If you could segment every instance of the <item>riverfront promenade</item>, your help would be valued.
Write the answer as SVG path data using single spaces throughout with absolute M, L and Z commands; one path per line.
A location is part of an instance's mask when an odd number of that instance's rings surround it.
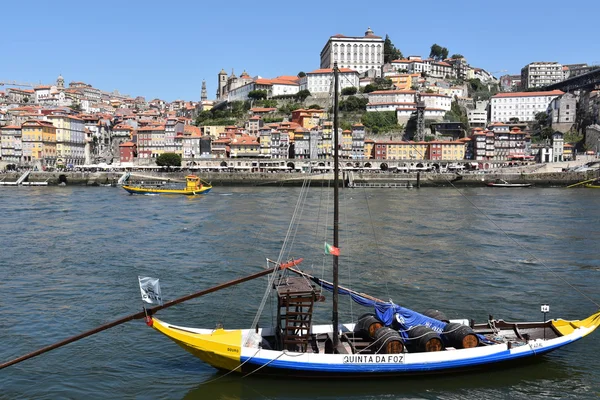
M 430 187 L 459 186 L 482 186 L 485 182 L 500 179 L 515 183 L 528 182 L 540 187 L 559 186 L 567 186 L 585 180 L 594 178 L 598 176 L 598 171 L 577 172 L 524 172 L 518 169 L 508 169 L 504 170 L 445 173 L 424 172 L 416 173 L 400 173 L 376 171 L 368 172 L 343 172 L 344 182 L 379 184 L 383 186 L 387 184 L 405 184 L 409 183 L 414 187 Z M 275 173 L 255 172 L 212 172 L 190 171 L 167 172 L 133 171 L 128 182 L 135 184 L 145 182 L 158 181 L 183 182 L 187 174 L 193 173 L 210 182 L 215 186 L 299 186 L 310 175 L 315 183 L 333 181 L 333 173 L 315 173 L 311 174 L 295 172 L 279 172 Z M 57 185 L 62 182 L 67 185 L 92 186 L 115 184 L 123 174 L 122 172 L 31 172 L 28 179 L 31 182 L 48 182 L 48 185 Z M 20 171 L 0 174 L 0 179 L 9 182 L 15 182 L 21 175 Z

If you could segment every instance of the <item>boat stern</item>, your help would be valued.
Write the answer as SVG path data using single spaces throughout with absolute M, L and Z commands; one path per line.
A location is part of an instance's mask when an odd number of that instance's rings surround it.
M 242 330 L 225 330 L 221 328 L 205 333 L 200 333 L 181 327 L 174 326 L 152 317 L 152 327 L 168 337 L 183 348 L 210 365 L 216 368 L 230 371 L 237 369 L 240 365 L 242 334 Z

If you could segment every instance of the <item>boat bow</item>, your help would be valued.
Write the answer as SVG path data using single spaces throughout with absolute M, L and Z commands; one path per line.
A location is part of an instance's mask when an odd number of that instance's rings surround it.
M 242 330 L 225 330 L 221 328 L 213 330 L 203 329 L 196 329 L 192 330 L 171 325 L 152 317 L 152 327 L 167 336 L 187 351 L 191 353 L 210 365 L 220 369 L 229 370 L 237 369 L 240 365 L 242 334 Z
M 572 334 L 576 329 L 583 328 L 587 330 L 582 335 L 582 337 L 587 335 L 593 332 L 600 324 L 600 310 L 598 312 L 585 319 L 581 320 L 568 321 L 568 320 L 559 319 L 552 321 L 552 324 L 556 330 L 557 330 L 564 336 Z

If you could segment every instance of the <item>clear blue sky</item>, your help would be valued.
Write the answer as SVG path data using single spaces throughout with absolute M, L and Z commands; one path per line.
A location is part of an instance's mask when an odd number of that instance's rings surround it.
M 230 74 L 232 67 L 238 76 L 244 69 L 252 76 L 258 75 L 268 78 L 318 69 L 321 50 L 330 36 L 339 33 L 349 36 L 361 36 L 369 26 L 379 36 L 389 35 L 393 43 L 406 55 L 428 56 L 431 44 L 437 43 L 455 53 L 463 54 L 471 65 L 484 68 L 498 76 L 507 73 L 519 73 L 522 66 L 533 61 L 557 61 L 564 64 L 585 62 L 600 63 L 600 44 L 597 19 L 600 11 L 600 0 L 574 0 L 569 2 L 553 0 L 506 0 L 502 2 L 485 2 L 481 0 L 437 0 L 426 2 L 370 2 L 347 0 L 342 2 L 254 1 L 218 1 L 186 0 L 166 1 L 108 0 L 104 1 L 34 0 L 30 1 L 6 1 L 2 3 L 2 37 L 0 49 L 0 81 L 13 81 L 53 83 L 60 72 L 67 82 L 82 81 L 106 91 L 118 90 L 123 94 L 168 100 L 199 100 L 202 80 L 207 80 L 209 99 L 214 98 L 218 72 L 223 68 Z

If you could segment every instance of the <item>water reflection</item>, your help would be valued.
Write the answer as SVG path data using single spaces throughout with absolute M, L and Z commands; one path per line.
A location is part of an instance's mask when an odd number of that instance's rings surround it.
M 207 380 L 188 392 L 183 398 L 187 400 L 211 399 L 230 400 L 277 399 L 281 398 L 292 399 L 377 399 L 394 398 L 445 399 L 486 398 L 484 399 L 515 397 L 545 398 L 552 397 L 569 397 L 563 390 L 555 391 L 569 381 L 569 390 L 576 395 L 586 393 L 590 390 L 579 379 L 580 373 L 559 360 L 543 357 L 519 366 L 475 372 L 426 377 L 332 380 L 326 379 L 296 380 L 250 376 L 245 378 L 238 375 L 216 373 Z

